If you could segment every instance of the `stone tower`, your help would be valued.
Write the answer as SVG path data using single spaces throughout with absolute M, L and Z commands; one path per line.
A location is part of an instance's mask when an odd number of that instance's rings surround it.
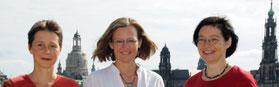
M 275 21 L 273 17 L 274 13 L 274 12 L 272 8 L 272 2 L 271 0 L 271 5 L 270 9 L 268 13 L 268 19 L 266 20 L 265 27 L 265 32 L 264 41 L 262 47 L 263 52 L 262 57 L 262 59 L 260 65 L 259 72 L 258 70 L 259 76 L 258 83 L 261 84 L 271 84 L 275 82 L 279 82 L 278 78 L 278 74 L 277 76 L 276 71 L 278 71 L 277 54 L 277 46 L 276 29 L 276 19 Z
M 170 78 L 171 74 L 171 70 L 170 57 L 170 52 L 167 46 L 166 47 L 166 43 L 162 50 L 160 54 L 160 58 L 159 69 L 159 73 L 162 77 L 164 80 L 165 85 L 167 86 L 168 85 L 168 81 Z
M 73 41 L 73 45 L 71 53 L 68 53 L 68 56 L 66 60 L 66 68 L 63 73 L 63 75 L 69 78 L 71 78 L 77 80 L 85 80 L 88 75 L 88 71 L 87 64 L 86 54 L 81 51 L 81 38 L 78 32 L 78 31 L 74 34 Z

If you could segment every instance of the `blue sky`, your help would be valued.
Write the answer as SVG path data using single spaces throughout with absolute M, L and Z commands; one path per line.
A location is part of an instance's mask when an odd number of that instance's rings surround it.
M 1 28 L 0 35 L 1 39 L 0 48 L 0 70 L 9 77 L 13 77 L 32 72 L 33 68 L 33 56 L 28 52 L 27 37 L 27 33 L 33 24 L 39 20 L 48 19 L 52 19 L 58 22 L 63 29 L 64 38 L 62 51 L 59 58 L 61 61 L 63 69 L 65 69 L 65 62 L 68 53 L 70 53 L 72 49 L 72 38 L 77 29 L 78 29 L 82 39 L 82 51 L 87 54 L 88 64 L 88 68 L 91 69 L 92 62 L 91 58 L 93 50 L 96 48 L 96 44 L 98 40 L 112 21 L 120 17 L 130 17 L 138 20 L 152 40 L 158 45 L 158 52 L 148 60 L 146 62 L 139 59 L 135 60 L 147 69 L 158 69 L 159 64 L 160 52 L 166 42 L 171 54 L 171 59 L 172 69 L 196 69 L 199 57 L 197 49 L 192 42 L 192 37 L 194 29 L 199 22 L 204 18 L 210 16 L 223 16 L 228 18 L 235 29 L 236 34 L 240 37 L 237 52 L 227 59 L 230 63 L 239 66 L 247 71 L 254 69 L 258 69 L 261 59 L 262 48 L 261 48 L 264 35 L 264 25 L 267 14 L 270 8 L 270 0 L 0 0 L 0 24 Z M 279 0 L 273 0 L 273 9 L 275 12 L 275 17 L 277 17 L 279 12 Z M 97 61 L 95 63 L 97 69 L 101 69 L 111 64 L 111 62 L 101 63 Z M 54 65 L 57 66 L 58 62 Z

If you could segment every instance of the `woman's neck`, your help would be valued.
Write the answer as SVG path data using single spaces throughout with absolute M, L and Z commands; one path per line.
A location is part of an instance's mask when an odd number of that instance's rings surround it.
M 207 67 L 207 71 L 204 73 L 208 73 L 206 74 L 211 77 L 213 76 L 217 76 L 215 75 L 219 74 L 224 71 L 225 67 L 226 67 L 227 63 L 225 59 L 212 63 L 208 63 L 206 69 Z
M 127 86 L 127 84 L 131 85 L 135 85 L 133 86 L 137 87 L 137 77 L 138 79 L 137 75 L 136 70 L 137 72 L 137 66 L 134 61 L 127 63 L 120 62 L 116 61 L 114 65 L 117 67 L 120 72 L 120 76 L 122 80 L 123 84 Z
M 29 76 L 32 81 L 35 85 L 39 87 L 40 86 L 49 86 L 49 85 L 51 86 L 55 81 L 57 77 L 57 76 L 54 72 L 54 66 L 52 66 L 49 68 L 42 68 L 38 66 L 39 67 L 34 66 L 34 68 L 33 72 L 29 74 Z
M 137 66 L 135 62 L 133 61 L 134 62 L 125 63 L 116 61 L 115 64 L 115 65 L 119 70 L 121 75 L 130 76 L 134 76 L 136 74 Z

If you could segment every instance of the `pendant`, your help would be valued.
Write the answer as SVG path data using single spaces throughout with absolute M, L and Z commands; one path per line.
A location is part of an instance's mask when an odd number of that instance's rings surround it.
M 134 83 L 125 83 L 125 86 L 128 87 L 133 87 L 134 85 Z

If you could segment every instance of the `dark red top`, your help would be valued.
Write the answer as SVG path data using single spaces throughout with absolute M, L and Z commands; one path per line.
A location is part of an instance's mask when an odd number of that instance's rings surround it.
M 2 87 L 6 87 L 3 85 L 7 84 L 11 85 L 13 87 L 36 87 L 35 85 L 27 74 L 23 75 L 13 78 L 7 80 L 2 86 Z M 51 86 L 54 87 L 80 87 L 78 83 L 77 82 L 73 80 L 60 75 L 57 75 L 57 77 L 53 85 Z
M 215 80 L 209 81 L 204 81 L 202 78 L 202 74 L 203 70 L 191 77 L 185 82 L 184 87 L 257 87 L 257 84 L 255 80 L 252 75 L 248 72 L 245 71 L 241 69 L 237 66 L 233 66 L 231 69 L 231 70 L 221 77 Z

